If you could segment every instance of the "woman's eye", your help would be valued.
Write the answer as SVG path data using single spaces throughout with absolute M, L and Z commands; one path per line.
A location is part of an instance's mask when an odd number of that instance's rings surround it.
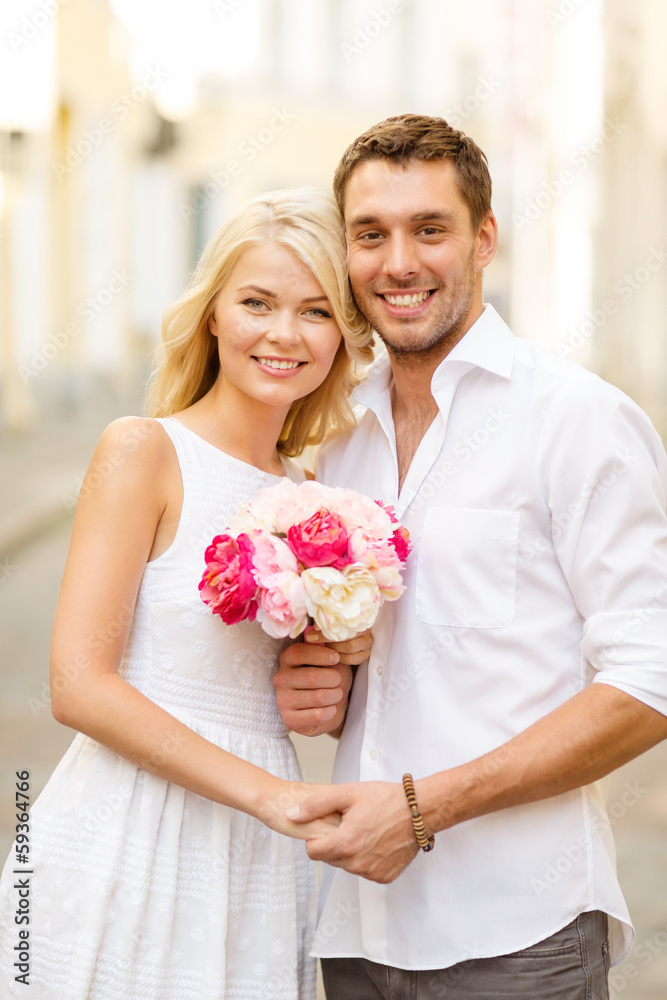
M 262 300 L 254 298 L 248 298 L 241 303 L 244 305 L 248 305 L 253 308 L 262 309 L 265 307 L 265 303 Z
M 313 308 L 307 311 L 309 314 L 319 318 L 332 319 L 332 314 L 324 309 L 320 308 Z

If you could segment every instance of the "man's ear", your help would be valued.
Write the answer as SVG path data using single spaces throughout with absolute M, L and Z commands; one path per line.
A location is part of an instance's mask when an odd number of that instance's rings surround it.
M 494 214 L 490 211 L 481 223 L 477 236 L 476 255 L 476 270 L 482 270 L 490 264 L 494 258 L 496 254 L 498 246 L 498 228 L 497 221 Z

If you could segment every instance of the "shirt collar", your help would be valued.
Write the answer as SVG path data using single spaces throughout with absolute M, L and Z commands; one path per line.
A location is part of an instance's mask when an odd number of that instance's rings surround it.
M 477 367 L 509 380 L 512 371 L 515 348 L 515 337 L 491 304 L 486 304 L 483 313 L 437 368 L 433 376 L 431 386 L 434 398 L 438 401 L 438 394 L 443 388 L 466 372 Z M 392 380 L 391 365 L 387 352 L 383 349 L 369 370 L 364 380 L 356 389 L 354 395 L 355 402 L 365 407 L 376 410 L 380 398 L 389 392 Z

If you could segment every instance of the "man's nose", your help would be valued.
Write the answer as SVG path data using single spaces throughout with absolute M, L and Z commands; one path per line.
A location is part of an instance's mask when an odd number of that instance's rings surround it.
M 385 274 L 403 280 L 419 272 L 420 268 L 418 250 L 414 242 L 409 236 L 402 234 L 396 234 L 391 236 L 386 245 L 384 265 Z

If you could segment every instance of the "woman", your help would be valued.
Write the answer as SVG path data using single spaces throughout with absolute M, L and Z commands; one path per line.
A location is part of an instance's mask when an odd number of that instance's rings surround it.
M 285 819 L 285 809 L 308 793 L 275 704 L 272 675 L 282 643 L 266 636 L 255 622 L 226 627 L 202 602 L 198 592 L 205 547 L 243 500 L 286 475 L 300 482 L 304 473 L 289 458 L 352 420 L 347 402 L 355 362 L 370 359 L 370 330 L 353 305 L 347 281 L 343 232 L 332 199 L 308 189 L 259 197 L 246 206 L 208 245 L 187 292 L 165 315 L 162 351 L 151 391 L 151 418 L 123 418 L 104 431 L 83 484 L 56 616 L 51 655 L 52 710 L 57 720 L 80 731 L 31 812 L 33 910 L 30 932 L 32 996 L 80 1000 L 213 1000 L 237 998 L 313 998 L 314 970 L 308 952 L 311 870 L 300 838 L 318 837 L 328 825 L 294 826 Z M 0 921 L 4 942 L 14 941 L 13 852 L 3 874 Z M 5 944 L 3 958 L 4 995 L 21 995 Z M 365 639 L 336 647 L 350 663 L 366 659 Z

